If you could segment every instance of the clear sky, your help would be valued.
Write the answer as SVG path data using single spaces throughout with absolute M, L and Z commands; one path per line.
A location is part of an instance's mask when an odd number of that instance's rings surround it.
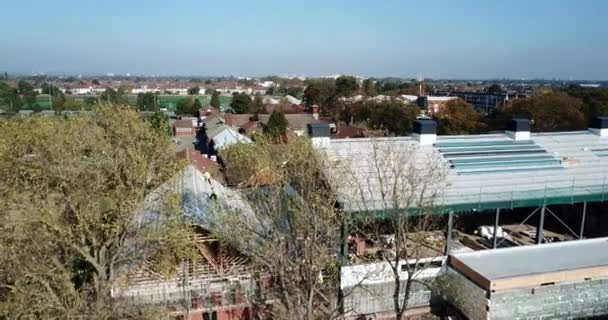
M 514 0 L 508 1 L 476 0 L 403 0 L 351 1 L 313 0 L 300 1 L 202 0 L 107 0 L 103 1 L 63 0 L 1 0 L 0 25 L 0 71 L 19 72 L 112 73 L 191 75 L 325 75 L 342 73 L 366 76 L 383 76 L 451 78 L 523 78 L 608 79 L 608 0 Z

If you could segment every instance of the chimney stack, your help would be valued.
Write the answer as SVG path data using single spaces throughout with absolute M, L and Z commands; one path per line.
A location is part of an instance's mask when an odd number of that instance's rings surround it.
M 226 113 L 225 118 L 226 125 L 231 126 L 233 125 L 233 117 L 232 113 Z
M 517 119 L 512 119 L 509 123 L 507 127 L 506 134 L 510 137 L 516 141 L 530 140 L 530 120 L 523 118 L 515 118 Z
M 315 105 L 312 106 L 312 113 L 313 117 L 315 120 L 319 120 L 319 106 L 315 104 Z
M 601 137 L 605 137 L 608 136 L 608 117 L 602 116 L 593 119 L 590 126 L 589 131 Z
M 330 131 L 329 124 L 325 123 L 311 123 L 307 124 L 307 128 L 308 134 L 312 141 L 313 147 L 325 147 L 329 146 L 330 142 Z
M 431 120 L 424 119 L 414 120 L 414 127 L 413 125 L 414 132 L 413 134 L 421 145 L 431 145 L 435 143 L 437 138 L 436 129 L 437 125 L 435 121 Z

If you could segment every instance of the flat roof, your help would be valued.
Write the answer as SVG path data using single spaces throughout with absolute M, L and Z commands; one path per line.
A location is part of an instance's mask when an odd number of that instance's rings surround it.
M 378 147 L 389 150 L 407 153 L 409 158 L 416 158 L 414 166 L 410 161 L 404 169 L 420 171 L 429 170 L 431 164 L 442 163 L 446 169 L 445 182 L 435 187 L 442 190 L 438 204 L 455 212 L 499 208 L 531 207 L 543 205 L 579 203 L 583 201 L 603 201 L 608 198 L 608 137 L 601 137 L 588 131 L 532 133 L 529 140 L 515 143 L 511 137 L 505 134 L 438 136 L 435 145 L 420 145 L 417 140 L 411 137 L 377 138 L 360 138 L 332 140 L 328 146 L 322 148 L 330 162 L 324 167 L 333 189 L 346 211 L 355 212 L 362 207 L 373 210 L 383 210 L 377 172 L 392 171 L 384 165 L 392 161 L 375 161 Z M 347 175 L 335 168 L 337 162 L 351 174 Z
M 608 238 L 596 238 L 598 239 L 576 240 L 546 244 L 477 251 L 473 252 L 452 254 L 449 258 L 449 263 L 452 268 L 466 275 L 483 287 L 494 289 L 504 289 L 525 286 L 539 285 L 564 281 L 570 281 L 583 280 L 600 276 L 608 276 Z M 524 280 L 513 280 L 518 277 Z

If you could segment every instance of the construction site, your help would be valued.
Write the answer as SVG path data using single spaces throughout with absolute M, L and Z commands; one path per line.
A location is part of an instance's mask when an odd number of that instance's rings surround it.
M 417 205 L 401 196 L 408 193 L 422 198 L 424 192 L 433 192 L 433 229 L 409 232 L 402 250 L 406 253 L 396 269 L 388 262 L 396 256 L 393 231 L 388 228 L 379 232 L 361 232 L 362 228 L 349 230 L 342 270 L 341 288 L 344 292 L 344 311 L 352 319 L 380 319 L 394 316 L 395 272 L 400 272 L 400 279 L 407 279 L 406 266 L 416 265 L 419 269 L 415 276 L 419 283 L 433 284 L 438 279 L 450 279 L 450 290 L 437 291 L 430 285 L 414 285 L 409 297 L 408 308 L 428 311 L 435 301 L 448 302 L 461 316 L 471 319 L 539 319 L 588 318 L 608 315 L 608 260 L 605 256 L 608 232 L 602 226 L 608 222 L 603 201 L 608 198 L 608 118 L 601 117 L 594 120 L 588 130 L 572 132 L 531 133 L 528 119 L 513 119 L 505 133 L 461 136 L 437 136 L 435 123 L 430 120 L 417 120 L 414 126 L 415 134 L 410 137 L 348 139 L 339 141 L 326 139 L 323 128 L 311 128 L 312 142 L 329 160 L 325 171 L 342 209 L 349 214 L 373 216 L 375 220 L 387 219 L 391 211 L 401 209 L 413 215 L 417 215 Z M 436 171 L 444 172 L 440 180 L 431 178 Z M 417 249 L 407 248 L 408 243 L 416 243 Z M 428 183 L 420 181 L 430 176 Z

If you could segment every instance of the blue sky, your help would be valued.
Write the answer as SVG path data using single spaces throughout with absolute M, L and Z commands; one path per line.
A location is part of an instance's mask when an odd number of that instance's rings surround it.
M 608 23 L 605 19 L 608 0 L 526 0 L 496 1 L 492 0 L 348 1 L 333 0 L 283 1 L 127 0 L 86 1 L 58 0 L 3 0 L 0 16 L 0 71 L 26 72 L 110 73 L 212 75 L 324 75 L 342 73 L 366 76 L 385 76 L 451 78 L 523 78 L 608 79 Z

